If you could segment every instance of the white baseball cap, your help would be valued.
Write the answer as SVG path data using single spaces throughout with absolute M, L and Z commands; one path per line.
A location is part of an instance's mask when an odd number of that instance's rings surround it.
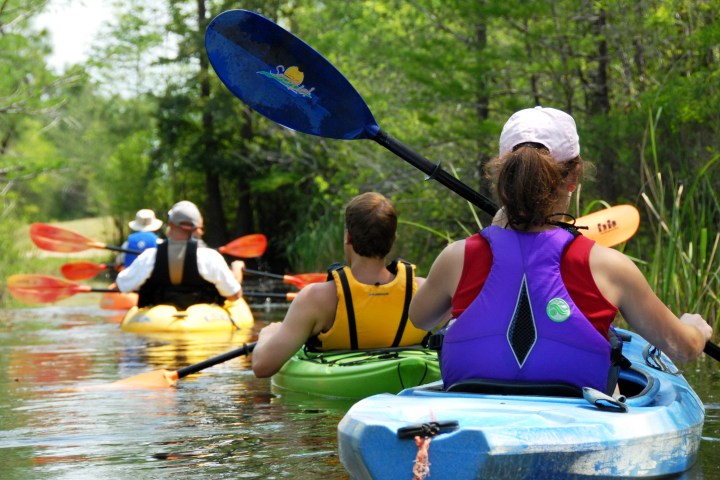
M 155 217 L 155 213 L 149 209 L 141 209 L 136 214 L 136 218 L 128 223 L 129 226 L 132 230 L 140 232 L 150 232 L 158 230 L 163 224 L 163 222 Z
M 194 229 L 200 226 L 202 217 L 198 208 L 194 203 L 185 200 L 177 203 L 172 207 L 168 213 L 168 222 L 180 227 Z
M 499 142 L 499 154 L 502 156 L 512 151 L 517 145 L 528 142 L 541 144 L 547 148 L 554 159 L 558 162 L 563 162 L 577 157 L 580 153 L 579 137 L 574 119 L 568 114 L 558 109 L 538 107 L 521 110 L 513 114 L 504 125 Z

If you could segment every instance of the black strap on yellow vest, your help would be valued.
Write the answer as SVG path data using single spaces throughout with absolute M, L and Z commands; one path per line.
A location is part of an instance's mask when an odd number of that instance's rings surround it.
M 411 265 L 401 259 L 397 259 L 392 262 L 396 269 L 397 262 L 401 262 L 405 268 L 406 272 L 406 292 L 405 296 L 402 316 L 393 342 L 392 347 L 397 347 L 399 345 L 405 330 L 409 316 L 409 308 L 413 292 L 413 277 Z
M 348 320 L 350 343 L 350 348 L 354 350 L 358 348 L 358 340 L 356 322 L 352 300 L 351 292 L 347 276 L 344 270 L 344 267 L 339 267 L 337 271 L 343 290 L 344 294 Z

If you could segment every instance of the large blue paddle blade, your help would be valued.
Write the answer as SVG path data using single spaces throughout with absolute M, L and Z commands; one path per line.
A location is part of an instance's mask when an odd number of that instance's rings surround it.
M 298 131 L 323 137 L 347 140 L 371 139 L 428 175 L 427 179 L 434 179 L 492 215 L 498 210 L 495 204 L 441 168 L 379 128 L 364 100 L 350 83 L 329 61 L 300 39 L 268 19 L 256 13 L 244 10 L 231 10 L 218 15 L 208 26 L 205 42 L 209 59 L 219 77 L 232 93 L 260 114 L 279 124 Z
M 300 39 L 260 14 L 244 10 L 231 10 L 218 15 L 209 25 L 206 32 L 205 43 L 209 59 L 218 76 L 231 92 L 259 113 L 277 123 L 294 130 L 323 137 L 349 140 L 375 137 L 379 129 L 367 105 L 352 85 L 329 61 Z

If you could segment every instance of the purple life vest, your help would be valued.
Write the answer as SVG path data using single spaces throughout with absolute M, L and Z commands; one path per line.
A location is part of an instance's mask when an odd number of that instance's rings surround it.
M 471 304 L 448 329 L 444 337 L 441 359 L 441 374 L 446 388 L 460 381 L 475 379 L 526 382 L 566 383 L 580 387 L 591 387 L 604 392 L 609 389 L 609 376 L 611 372 L 611 344 L 592 325 L 573 302 L 561 278 L 560 263 L 563 252 L 575 236 L 560 228 L 539 232 L 523 232 L 491 226 L 480 232 L 487 239 L 493 254 L 493 263 L 487 279 L 481 291 Z

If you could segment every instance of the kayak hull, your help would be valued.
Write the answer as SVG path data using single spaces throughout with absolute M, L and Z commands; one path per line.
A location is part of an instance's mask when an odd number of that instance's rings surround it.
M 629 385 L 638 390 L 638 394 L 626 400 L 627 413 L 603 411 L 582 398 L 506 395 L 445 392 L 439 382 L 432 385 L 404 390 L 398 395 L 377 395 L 358 402 L 349 410 L 338 426 L 339 453 L 341 461 L 353 479 L 380 479 L 411 478 L 418 447 L 413 439 L 399 439 L 397 433 L 400 428 L 438 422 L 457 421 L 457 430 L 448 429 L 431 438 L 428 451 L 429 469 L 431 479 L 520 478 L 585 478 L 600 477 L 633 478 L 660 476 L 684 472 L 695 463 L 701 439 L 704 411 L 701 401 L 682 376 L 657 371 L 645 365 L 641 351 L 647 343 L 634 334 L 623 352 L 633 363 L 633 368 L 621 373 L 621 386 Z
M 134 292 L 127 293 L 115 292 L 105 292 L 101 297 L 100 304 L 100 308 L 107 310 L 122 310 L 126 311 L 136 306 L 137 306 L 138 294 Z
M 302 350 L 289 360 L 272 378 L 272 384 L 277 388 L 291 391 L 336 398 L 357 399 L 380 393 L 398 393 L 403 389 L 435 381 L 440 378 L 439 365 L 436 352 L 427 349 L 399 347 L 356 351 L 309 353 Z
M 254 317 L 246 301 L 242 298 L 232 302 L 228 301 L 222 306 L 211 304 L 198 304 L 190 306 L 187 310 L 179 311 L 173 306 L 167 305 L 160 305 L 144 308 L 133 307 L 127 312 L 121 323 L 122 330 L 137 333 L 164 332 L 212 332 L 231 331 L 252 327 L 254 323 Z

